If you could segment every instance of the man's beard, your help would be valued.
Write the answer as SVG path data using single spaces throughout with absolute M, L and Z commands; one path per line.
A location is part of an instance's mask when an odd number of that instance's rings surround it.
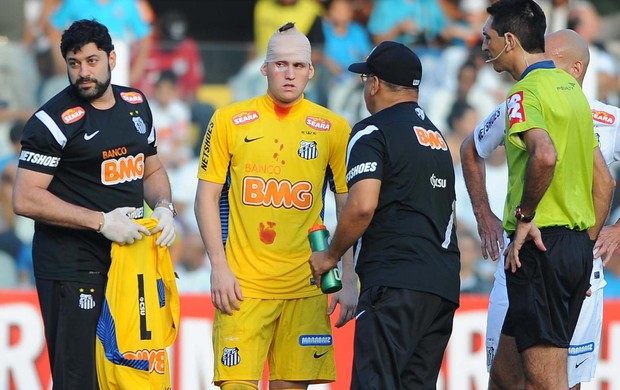
M 90 102 L 94 101 L 103 96 L 105 92 L 109 86 L 111 82 L 111 72 L 109 72 L 108 77 L 105 81 L 101 82 L 93 78 L 78 78 L 75 82 L 71 84 L 72 88 L 77 95 L 86 100 Z M 86 81 L 95 83 L 94 87 L 92 87 L 87 90 L 81 89 L 79 84 Z

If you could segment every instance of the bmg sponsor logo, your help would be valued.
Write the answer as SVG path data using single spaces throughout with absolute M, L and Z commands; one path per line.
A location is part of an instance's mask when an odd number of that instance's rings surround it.
M 420 145 L 424 146 L 429 147 L 434 150 L 438 150 L 447 151 L 448 149 L 447 144 L 439 131 L 429 130 L 418 126 L 414 126 L 414 132 Z
M 165 374 L 166 370 L 165 360 L 165 350 L 161 349 L 154 350 L 142 349 L 143 350 L 130 351 L 123 353 L 124 358 L 131 360 L 141 360 L 148 361 L 148 371 L 152 373 Z
M 139 153 L 138 155 L 134 156 L 129 155 L 118 158 L 111 158 L 103 161 L 101 167 L 101 182 L 105 185 L 113 185 L 140 179 L 143 177 L 144 171 L 144 162 L 145 158 L 143 153 Z
M 313 203 L 312 186 L 311 182 L 301 181 L 294 183 L 287 180 L 279 181 L 273 178 L 266 180 L 260 177 L 248 176 L 243 179 L 243 203 L 250 206 L 264 206 L 283 207 L 288 209 L 293 208 L 301 210 L 305 210 L 311 207 Z

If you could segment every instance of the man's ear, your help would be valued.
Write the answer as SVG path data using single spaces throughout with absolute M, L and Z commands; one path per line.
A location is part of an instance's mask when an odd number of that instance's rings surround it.
M 374 96 L 379 92 L 380 88 L 382 88 L 381 82 L 377 76 L 371 75 L 370 78 L 369 83 L 370 81 L 370 86 L 368 86 L 370 95 Z
M 262 75 L 265 76 L 267 75 L 267 64 L 265 61 L 261 66 L 260 70 Z
M 581 76 L 585 73 L 585 69 L 584 64 L 580 61 L 575 61 L 572 66 L 573 76 L 578 79 Z
M 112 50 L 109 55 L 109 65 L 111 70 L 115 70 L 114 69 L 116 65 L 116 52 L 113 50 Z
M 518 39 L 514 34 L 509 33 L 505 33 L 504 35 L 505 39 L 505 51 L 508 52 L 519 47 L 521 47 L 522 48 Z
M 309 64 L 309 77 L 308 77 L 310 81 L 314 76 L 315 72 L 314 66 L 311 64 Z

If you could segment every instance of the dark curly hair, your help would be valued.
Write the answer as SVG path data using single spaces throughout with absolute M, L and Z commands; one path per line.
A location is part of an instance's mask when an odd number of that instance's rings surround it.
M 70 27 L 63 32 L 60 47 L 62 55 L 65 59 L 68 52 L 73 50 L 74 54 L 84 46 L 90 43 L 95 43 L 99 49 L 103 50 L 109 55 L 114 48 L 109 32 L 106 26 L 98 22 L 94 19 L 91 20 L 83 19 L 72 23 Z

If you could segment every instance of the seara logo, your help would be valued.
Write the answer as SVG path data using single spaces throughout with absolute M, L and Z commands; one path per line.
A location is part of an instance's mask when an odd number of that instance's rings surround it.
M 279 181 L 273 178 L 266 180 L 259 177 L 248 176 L 243 179 L 243 204 L 251 206 L 272 206 L 277 208 L 282 207 L 289 209 L 294 208 L 301 210 L 305 210 L 311 207 L 313 203 L 312 185 L 310 182 L 302 181 L 295 183 L 285 180 Z
M 324 118 L 317 117 L 311 116 L 307 116 L 306 119 L 306 125 L 316 130 L 323 131 L 329 131 L 331 128 L 331 122 L 328 120 Z
M 143 96 L 140 93 L 136 92 L 121 92 L 120 97 L 125 101 L 132 104 L 138 104 L 143 102 L 144 100 Z
M 62 121 L 66 124 L 70 124 L 75 122 L 81 119 L 85 115 L 85 111 L 82 107 L 78 106 L 77 107 L 71 108 L 65 111 L 61 114 Z
M 244 111 L 239 113 L 238 113 L 232 117 L 233 124 L 236 125 L 240 125 L 250 123 L 260 118 L 258 112 L 254 111 Z
M 605 124 L 610 125 L 614 124 L 615 120 L 615 116 L 605 111 L 595 110 L 593 108 L 592 112 L 592 116 L 594 121 Z

